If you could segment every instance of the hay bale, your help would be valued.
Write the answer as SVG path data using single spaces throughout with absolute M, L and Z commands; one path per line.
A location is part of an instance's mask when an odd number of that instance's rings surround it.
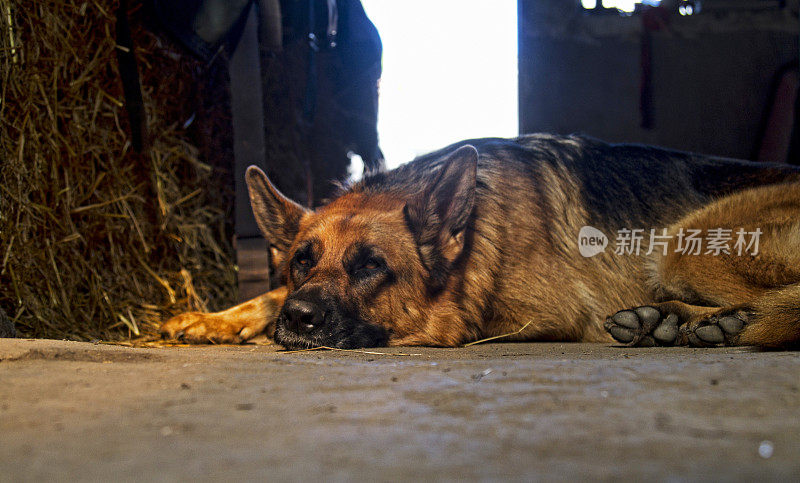
M 59 0 L 33 3 L 20 0 L 2 1 L 0 123 L 0 307 L 10 314 L 21 336 L 113 340 L 154 333 L 163 317 L 186 310 L 215 310 L 235 301 L 235 277 L 230 219 L 232 199 L 230 129 L 223 69 L 210 70 L 165 40 L 143 29 L 139 20 L 140 4 L 130 1 L 131 22 L 150 136 L 146 152 L 136 153 L 131 148 L 121 85 L 117 71 L 114 0 Z

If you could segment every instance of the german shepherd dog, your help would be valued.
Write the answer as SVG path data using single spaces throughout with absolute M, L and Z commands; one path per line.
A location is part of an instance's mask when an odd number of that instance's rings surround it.
M 263 332 L 287 348 L 329 347 L 354 348 L 390 345 L 456 346 L 483 338 L 508 335 L 504 340 L 617 342 L 630 346 L 662 345 L 791 347 L 800 344 L 800 170 L 787 165 L 761 164 L 703 156 L 638 145 L 612 145 L 581 136 L 530 135 L 511 140 L 493 138 L 464 141 L 419 158 L 392 171 L 369 174 L 317 210 L 311 211 L 285 198 L 256 166 L 248 169 L 247 180 L 253 211 L 285 279 L 285 286 L 223 312 L 211 314 L 189 313 L 174 317 L 162 326 L 163 335 L 195 342 L 241 342 Z

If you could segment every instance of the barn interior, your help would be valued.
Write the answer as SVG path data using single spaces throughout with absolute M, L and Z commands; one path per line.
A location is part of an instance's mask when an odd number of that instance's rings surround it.
M 157 330 L 166 318 L 187 311 L 217 311 L 258 295 L 280 283 L 250 209 L 243 175 L 248 165 L 259 165 L 285 194 L 305 206 L 317 206 L 334 193 L 336 184 L 465 138 L 541 132 L 588 135 L 612 142 L 630 142 L 755 161 L 800 164 L 798 117 L 800 4 L 797 0 L 509 0 L 489 2 L 346 0 L 51 0 L 35 2 L 0 0 L 0 441 L 7 452 L 0 462 L 0 480 L 77 479 L 362 479 L 701 479 L 794 478 L 800 470 L 798 353 L 774 353 L 735 348 L 710 352 L 694 349 L 631 350 L 584 344 L 492 344 L 465 349 L 383 349 L 378 351 L 285 353 L 267 341 L 241 346 L 191 348 L 162 342 Z

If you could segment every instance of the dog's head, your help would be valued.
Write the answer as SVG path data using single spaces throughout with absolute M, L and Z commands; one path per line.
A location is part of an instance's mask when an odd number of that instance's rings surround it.
M 411 340 L 414 334 L 425 332 L 431 307 L 447 288 L 452 270 L 465 250 L 465 233 L 474 203 L 478 152 L 471 146 L 465 146 L 452 153 L 428 171 L 415 173 L 415 182 L 384 184 L 380 179 L 358 184 L 316 211 L 306 209 L 283 196 L 258 168 L 250 167 L 247 172 L 247 183 L 256 220 L 271 247 L 273 259 L 280 262 L 287 283 L 288 295 L 276 323 L 275 341 L 289 348 L 324 346 L 343 348 L 373 347 Z

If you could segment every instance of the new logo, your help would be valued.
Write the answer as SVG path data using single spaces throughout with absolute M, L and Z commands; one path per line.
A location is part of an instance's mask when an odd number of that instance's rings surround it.
M 609 243 L 607 236 L 602 231 L 590 226 L 583 226 L 580 230 L 578 236 L 578 243 L 580 254 L 584 257 L 592 257 L 602 252 L 604 252 Z

